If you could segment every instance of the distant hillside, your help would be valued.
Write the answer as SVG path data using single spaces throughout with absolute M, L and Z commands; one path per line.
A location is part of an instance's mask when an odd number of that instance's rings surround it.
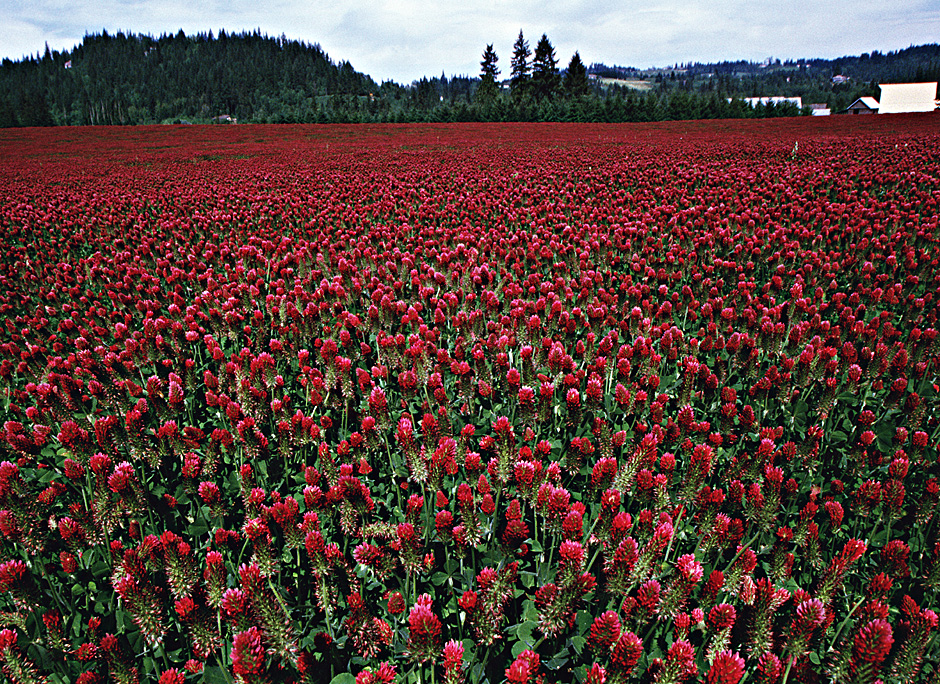
M 760 78 L 777 73 L 809 72 L 825 79 L 840 75 L 859 81 L 902 82 L 935 81 L 940 77 L 940 44 L 928 44 L 885 53 L 875 51 L 857 56 L 846 56 L 834 59 L 813 58 L 783 61 L 769 59 L 762 62 L 730 61 L 706 63 L 692 62 L 657 68 L 643 69 L 626 66 L 609 66 L 602 64 L 592 64 L 588 69 L 589 73 L 612 78 L 637 79 L 675 72 L 700 77 L 719 75 L 728 75 L 740 78 L 751 77 Z
M 587 71 L 600 83 L 648 90 L 652 84 L 664 89 L 677 88 L 689 91 L 707 91 L 716 90 L 729 97 L 800 96 L 804 102 L 825 102 L 835 111 L 842 109 L 858 97 L 864 95 L 879 96 L 878 83 L 940 81 L 940 44 L 928 44 L 885 53 L 875 51 L 857 56 L 846 56 L 835 59 L 766 60 L 762 62 L 728 61 L 709 63 L 692 62 L 657 68 L 641 69 L 634 67 L 593 63 Z
M 348 62 L 333 63 L 319 46 L 269 37 L 256 33 L 185 35 L 182 31 L 154 38 L 146 35 L 100 33 L 88 36 L 70 52 L 60 53 L 46 49 L 45 54 L 15 62 L 5 59 L 0 67 L 0 96 L 4 105 L 0 123 L 8 125 L 12 116 L 22 125 L 67 124 L 125 124 L 164 122 L 185 118 L 202 121 L 225 114 L 245 120 L 265 120 L 287 108 L 315 114 L 319 98 L 368 96 L 379 88 L 371 78 L 356 71 Z
M 791 61 L 688 63 L 653 69 L 593 64 L 586 69 L 577 57 L 578 79 L 550 64 L 549 87 L 532 88 L 533 83 L 482 85 L 478 76 L 426 77 L 405 86 L 386 81 L 379 85 L 369 76 L 356 71 L 348 61 L 333 62 L 319 46 L 253 32 L 185 35 L 182 31 L 157 37 L 120 33 L 87 35 L 80 45 L 65 53 L 50 50 L 16 61 L 5 59 L 0 66 L 0 127 L 19 126 L 237 122 L 569 121 L 629 121 L 786 116 L 802 113 L 794 106 L 748 108 L 743 98 L 762 96 L 801 96 L 803 103 L 826 103 L 834 112 L 844 109 L 859 96 L 879 96 L 878 82 L 940 81 L 940 45 L 931 44 L 883 54 L 878 52 L 833 60 L 809 59 Z M 509 72 L 509 55 L 504 55 L 502 71 Z

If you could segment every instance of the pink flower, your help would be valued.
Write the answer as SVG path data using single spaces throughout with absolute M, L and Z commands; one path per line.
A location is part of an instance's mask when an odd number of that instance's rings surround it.
M 159 684 L 183 684 L 185 680 L 185 675 L 176 668 L 171 668 L 162 673 L 159 679 Z
M 663 669 L 655 679 L 656 683 L 660 681 L 680 682 L 697 674 L 698 670 L 695 661 L 695 650 L 688 641 L 681 640 L 673 643 L 668 650 Z
M 443 664 L 445 671 L 450 671 L 461 666 L 464 650 L 462 643 L 455 640 L 450 640 L 445 645 L 443 653 Z
M 736 619 L 736 612 L 734 606 L 724 603 L 714 606 L 709 612 L 707 622 L 707 626 L 710 631 L 716 632 L 731 627 L 734 623 Z
M 745 669 L 745 662 L 738 654 L 727 651 L 723 651 L 717 655 L 706 676 L 706 684 L 738 684 L 743 676 Z
M 684 580 L 693 584 L 698 582 L 703 577 L 703 568 L 702 564 L 696 561 L 693 554 L 685 554 L 679 558 L 676 564 L 677 569 Z
M 776 684 L 779 680 L 782 673 L 782 666 L 778 657 L 774 654 L 769 652 L 762 655 L 758 660 L 755 671 L 755 676 L 757 684 Z
M 624 632 L 619 638 L 614 646 L 610 659 L 611 669 L 623 677 L 627 677 L 633 672 L 643 653 L 643 644 L 639 637 L 633 632 Z
M 605 684 L 607 679 L 607 672 L 600 664 L 595 662 L 588 670 L 585 675 L 584 684 Z
M 881 665 L 888 655 L 894 641 L 890 624 L 885 619 L 875 619 L 863 626 L 856 636 L 853 643 L 852 658 L 850 662 L 850 670 L 855 681 L 873 681 Z
M 432 610 L 432 600 L 429 594 L 424 594 L 418 598 L 416 603 L 410 611 L 408 620 L 409 626 L 409 648 L 411 657 L 420 662 L 433 661 L 440 651 L 440 641 L 442 624 Z
M 540 660 L 538 654 L 530 650 L 526 650 L 520 654 L 506 671 L 507 681 L 511 684 L 528 684 L 531 677 L 535 677 L 538 672 Z
M 562 582 L 566 583 L 570 581 L 581 573 L 584 562 L 584 550 L 580 542 L 574 541 L 565 541 L 560 544 L 559 553 L 560 557 L 558 575 Z
M 396 667 L 388 663 L 383 663 L 377 670 L 364 670 L 359 673 L 356 678 L 356 684 L 391 684 L 394 680 L 396 673 Z
M 387 609 L 391 615 L 398 615 L 404 612 L 405 608 L 405 602 L 401 592 L 396 591 L 388 594 Z
M 611 610 L 605 612 L 595 619 L 590 630 L 588 641 L 589 647 L 599 654 L 607 654 L 613 646 L 619 639 L 621 635 L 621 625 L 617 613 Z
M 265 651 L 260 630 L 253 626 L 246 630 L 235 635 L 230 655 L 234 673 L 241 675 L 248 675 L 261 674 L 264 670 L 266 659 Z

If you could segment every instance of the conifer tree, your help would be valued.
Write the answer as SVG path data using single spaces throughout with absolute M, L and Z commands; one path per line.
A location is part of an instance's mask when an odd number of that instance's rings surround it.
M 543 33 L 535 49 L 532 65 L 532 80 L 535 97 L 540 100 L 552 100 L 560 84 L 560 77 L 558 71 L 555 50 L 547 36 Z
M 589 86 L 587 70 L 580 57 L 579 53 L 576 51 L 572 57 L 567 68 L 563 85 L 565 93 L 570 97 L 576 98 L 588 95 L 589 91 Z
M 524 38 L 522 30 L 520 29 L 519 35 L 514 45 L 511 63 L 511 90 L 514 99 L 525 99 L 528 95 L 530 83 L 530 69 L 529 58 L 532 54 L 527 41 Z
M 490 104 L 496 97 L 499 89 L 495 78 L 501 73 L 497 65 L 498 57 L 493 48 L 492 43 L 486 46 L 481 63 L 481 83 L 477 91 L 476 96 L 477 101 L 483 104 Z

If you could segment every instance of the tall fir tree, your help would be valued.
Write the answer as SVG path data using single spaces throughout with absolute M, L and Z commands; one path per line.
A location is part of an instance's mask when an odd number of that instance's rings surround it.
M 501 72 L 497 65 L 498 61 L 498 57 L 493 48 L 493 44 L 488 44 L 483 54 L 483 59 L 481 62 L 481 83 L 476 93 L 476 100 L 480 103 L 484 105 L 490 104 L 497 97 L 499 88 L 496 79 Z
M 536 45 L 532 65 L 532 81 L 535 97 L 539 100 L 552 100 L 560 85 L 560 77 L 558 71 L 555 50 L 544 32 Z
M 564 79 L 563 86 L 565 93 L 570 97 L 575 98 L 587 96 L 590 90 L 587 72 L 587 70 L 580 57 L 579 53 L 576 51 L 569 62 Z
M 529 59 L 532 54 L 528 42 L 524 37 L 521 28 L 519 34 L 513 48 L 513 55 L 511 61 L 511 90 L 514 99 L 525 99 L 529 93 L 531 76 Z

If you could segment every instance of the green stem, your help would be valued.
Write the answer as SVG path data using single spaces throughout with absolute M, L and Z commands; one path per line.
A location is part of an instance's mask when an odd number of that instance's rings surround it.
M 539 539 L 538 524 L 538 514 L 533 510 L 533 539 L 539 541 L 541 547 L 541 540 Z M 541 560 L 544 554 L 544 548 L 540 548 L 540 552 L 536 557 L 536 572 L 537 576 L 540 576 Z
M 164 671 L 170 670 L 170 663 L 167 655 L 162 645 L 160 645 L 154 648 L 154 653 L 159 652 L 164 665 Z
M 39 563 L 41 570 L 43 576 L 50 588 L 57 605 L 58 605 L 63 620 L 68 614 L 68 612 L 57 588 L 48 575 L 45 568 L 45 564 Z
M 734 564 L 743 553 L 747 549 L 755 542 L 759 539 L 761 533 L 757 532 L 754 536 L 749 539 L 746 544 L 741 547 L 728 565 L 724 570 L 724 574 L 728 574 L 732 568 Z
M 241 567 L 243 555 L 245 551 L 250 540 L 246 537 L 246 538 L 240 551 L 236 565 L 236 568 Z
M 326 587 L 325 581 L 322 576 L 320 580 L 321 587 L 321 591 L 323 595 L 323 600 L 327 630 L 331 640 L 335 639 L 331 623 L 331 614 L 329 600 L 329 596 Z
M 644 636 L 642 642 L 645 645 L 649 640 L 658 623 L 656 619 L 654 618 L 650 627 Z
M 432 533 L 435 529 L 434 524 L 434 514 L 435 504 L 433 500 L 434 496 L 430 493 L 430 489 L 424 485 L 426 484 L 421 482 L 422 492 L 422 496 L 424 500 L 426 509 L 429 512 L 423 516 L 424 520 L 423 538 L 430 544 L 433 540 Z
M 230 684 L 234 684 L 234 681 L 232 677 L 224 663 L 226 646 L 224 640 L 221 639 L 222 632 L 221 631 L 221 626 L 220 613 L 217 612 L 220 640 L 219 654 L 216 658 L 216 661 L 226 680 Z
M 225 651 L 225 643 L 223 637 L 223 633 L 221 619 L 221 610 L 217 609 L 216 614 L 217 628 L 220 639 L 219 654 L 216 658 L 219 667 L 223 672 L 227 681 L 231 683 L 232 679 L 224 665 Z
M 862 597 L 855 603 L 838 628 L 828 648 L 828 651 L 832 651 L 845 626 L 859 607 L 863 604 L 866 599 Z
M 479 684 L 483 676 L 485 669 L 486 665 L 489 661 L 489 653 L 491 647 L 487 646 L 482 661 L 476 661 L 480 663 L 480 667 L 474 680 L 474 684 Z
M 685 511 L 684 507 L 681 508 L 678 516 L 673 524 L 673 533 L 670 538 L 664 555 L 663 566 L 667 568 L 670 559 L 670 555 L 674 541 L 678 533 L 678 523 L 681 519 Z
M 603 514 L 603 510 L 595 519 L 592 525 L 587 534 L 583 539 L 582 546 L 587 546 L 591 537 L 600 521 Z
M 874 527 L 871 532 L 868 536 L 869 539 L 874 540 L 876 536 L 881 521 L 880 516 L 876 521 Z
M 457 620 L 458 637 L 459 641 L 463 642 L 463 627 L 462 622 L 459 618 L 460 607 L 454 586 L 452 577 L 450 577 L 447 582 L 454 605 L 454 609 Z
M 390 468 L 390 480 L 395 491 L 398 510 L 402 512 L 401 493 L 401 489 L 395 481 L 396 472 L 392 458 L 389 442 L 387 434 L 384 440 Z
M 552 542 L 550 546 L 549 545 L 549 550 L 548 559 L 545 567 L 550 569 L 552 566 L 552 562 L 554 551 L 556 539 L 556 535 L 552 534 Z
M 786 669 L 784 673 L 783 677 L 780 684 L 786 684 L 787 682 L 790 671 L 795 660 L 795 657 L 791 656 L 788 660 Z
M 604 547 L 604 542 L 600 542 L 597 547 L 588 564 L 584 572 L 590 572 L 594 562 L 600 554 Z
M 282 598 L 277 590 L 276 590 L 270 577 L 268 579 L 268 585 L 270 589 L 274 595 L 279 605 L 283 612 L 285 620 L 290 621 L 290 614 Z
M 406 569 L 405 574 L 404 581 L 402 586 L 406 608 L 412 605 L 411 587 L 410 576 Z
M 499 486 L 496 491 L 496 495 L 494 503 L 494 508 L 493 517 L 491 522 L 489 538 L 491 542 L 495 538 L 499 509 L 502 486 Z

